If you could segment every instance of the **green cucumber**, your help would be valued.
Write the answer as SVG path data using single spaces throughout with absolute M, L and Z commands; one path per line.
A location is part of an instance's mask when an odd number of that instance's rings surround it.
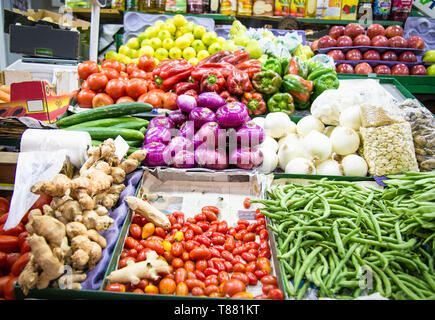
M 106 127 L 83 127 L 85 128 L 72 129 L 72 131 L 84 131 L 88 132 L 93 140 L 105 140 L 109 138 L 115 139 L 119 135 L 126 140 L 144 141 L 144 135 L 137 130 L 120 128 Z
M 92 140 L 92 146 L 99 146 L 102 142 L 103 141 L 96 140 Z
M 140 148 L 130 147 L 127 152 L 127 156 L 131 154 L 136 151 L 141 150 Z
M 127 140 L 126 143 L 131 147 L 137 147 L 141 146 L 143 142 L 140 140 Z M 98 146 L 103 143 L 101 142 L 103 141 L 96 140 L 92 140 L 92 146 Z
M 109 127 L 121 125 L 126 124 L 133 122 L 137 125 L 137 123 L 146 124 L 148 124 L 148 121 L 140 118 L 130 117 L 131 116 L 126 116 L 124 117 L 112 118 L 108 118 L 89 121 L 84 122 L 74 125 L 66 127 L 61 128 L 64 129 L 75 129 L 85 127 Z M 129 127 L 124 127 L 127 128 Z
M 153 107 L 147 103 L 133 102 L 124 103 L 104 106 L 77 113 L 58 120 L 56 124 L 60 127 L 70 126 L 89 121 L 108 118 L 114 118 L 122 116 L 151 111 Z
M 137 118 L 132 118 L 133 120 L 125 122 L 122 122 L 118 124 L 112 126 L 112 127 L 119 128 L 133 129 L 138 130 L 144 127 L 146 128 L 149 122 L 148 120 Z
M 145 127 L 140 128 L 139 131 L 145 135 L 147 131 L 147 127 L 143 126 Z

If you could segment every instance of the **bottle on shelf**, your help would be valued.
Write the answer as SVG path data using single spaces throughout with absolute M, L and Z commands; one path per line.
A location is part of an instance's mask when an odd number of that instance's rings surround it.
M 210 0 L 209 3 L 209 12 L 214 14 L 218 14 L 220 11 L 220 0 Z
M 357 15 L 357 19 L 359 19 L 363 16 L 368 14 L 368 15 L 372 17 L 373 13 L 373 4 L 372 0 L 360 0 L 358 6 Z
M 405 22 L 408 17 L 410 13 L 412 8 L 412 4 L 413 0 L 393 0 L 391 8 L 391 13 L 389 19 L 392 20 L 396 21 Z
M 112 9 L 123 10 L 125 9 L 125 0 L 112 0 L 111 3 L 111 7 Z
M 139 10 L 141 11 L 155 13 L 164 13 L 165 11 L 165 0 L 141 0 L 139 4 Z
M 290 14 L 291 16 L 300 17 L 304 17 L 305 15 L 305 6 L 306 0 L 292 0 L 290 8 Z
M 274 13 L 275 16 L 288 16 L 290 13 L 290 4 L 291 0 L 275 0 Z M 313 0 L 314 2 L 317 0 Z
M 221 0 L 220 6 L 220 10 L 221 14 L 226 15 L 235 15 L 237 12 L 237 0 Z
M 310 18 L 315 18 L 316 16 L 317 9 L 317 5 L 318 1 L 316 0 L 306 0 L 305 13 L 305 17 Z
M 205 12 L 205 4 L 203 0 L 187 0 L 187 13 L 200 14 L 206 13 Z
M 128 11 L 138 11 L 139 8 L 138 3 L 140 1 L 136 0 L 125 0 L 125 10 Z
M 166 12 L 181 13 L 186 13 L 186 0 L 166 0 L 165 8 Z
M 392 0 L 374 0 L 373 5 L 373 19 L 376 20 L 388 20 L 390 15 L 392 3 Z
M 237 0 L 237 15 L 251 16 L 252 14 L 252 0 Z

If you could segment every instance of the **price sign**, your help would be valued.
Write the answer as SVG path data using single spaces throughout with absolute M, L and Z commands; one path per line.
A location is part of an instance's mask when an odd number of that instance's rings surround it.
M 429 17 L 434 18 L 435 18 L 435 0 L 414 0 L 413 5 L 421 11 L 429 16 Z

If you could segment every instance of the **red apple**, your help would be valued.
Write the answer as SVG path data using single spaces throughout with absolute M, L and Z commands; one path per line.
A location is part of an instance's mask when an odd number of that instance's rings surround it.
M 371 24 L 367 29 L 367 36 L 371 37 L 369 38 L 371 39 L 376 36 L 379 35 L 385 35 L 385 29 L 382 25 L 378 24 Z
M 371 43 L 371 39 L 366 35 L 362 34 L 355 37 L 355 38 L 353 42 L 354 45 L 357 46 L 369 46 Z
M 366 74 L 373 73 L 373 69 L 372 68 L 368 63 L 364 62 L 360 63 L 355 66 L 355 73 L 358 74 Z
M 328 35 L 321 37 L 318 42 L 318 47 L 320 48 L 324 48 L 335 47 L 336 43 L 336 40 Z
M 405 51 L 401 53 L 399 57 L 399 61 L 406 62 L 416 62 L 417 60 L 417 58 L 415 54 L 411 51 Z
M 345 56 L 343 52 L 340 50 L 336 49 L 328 52 L 327 54 L 335 60 L 345 60 Z
M 314 51 L 318 50 L 318 41 L 320 40 L 316 40 L 312 42 L 310 46 L 311 50 Z
M 345 73 L 352 74 L 354 73 L 354 69 L 353 69 L 352 65 L 345 63 L 343 63 L 339 65 L 338 64 L 337 69 L 336 67 L 338 73 Z
M 388 42 L 389 44 L 387 37 L 386 37 L 382 35 L 377 35 L 371 39 L 371 44 L 372 46 L 381 47 L 388 47 Z
M 408 44 L 408 47 L 411 48 L 420 49 L 424 49 L 425 45 L 425 43 L 423 39 L 421 37 L 417 36 L 412 36 L 407 40 Z
M 374 72 L 379 75 L 391 75 L 391 70 L 388 66 L 384 65 L 378 65 L 374 68 Z
M 344 32 L 344 35 L 351 36 L 349 37 L 354 38 L 361 34 L 364 34 L 365 29 L 360 24 L 356 23 L 348 23 L 350 24 L 346 25 Z
M 343 26 L 333 26 L 330 30 L 329 34 L 332 38 L 337 39 L 344 34 L 345 27 Z
M 339 47 L 349 47 L 353 45 L 353 43 L 352 38 L 351 38 L 348 36 L 340 36 L 337 40 L 336 45 Z
M 404 64 L 396 64 L 392 69 L 392 75 L 409 75 L 409 68 Z
M 386 51 L 381 55 L 381 59 L 385 61 L 398 61 L 398 57 L 396 53 L 392 51 Z
M 427 75 L 427 73 L 426 68 L 422 65 L 416 65 L 411 68 L 411 74 L 414 75 Z
M 408 47 L 408 45 L 407 40 L 406 40 L 401 36 L 395 36 L 389 39 L 389 46 L 392 47 L 397 47 L 404 48 Z
M 380 60 L 380 55 L 377 51 L 372 49 L 367 51 L 363 54 L 363 59 L 366 60 Z
M 362 54 L 360 50 L 356 49 L 350 49 L 346 54 L 346 60 L 362 60 Z
M 391 38 L 395 36 L 403 36 L 404 32 L 403 28 L 401 26 L 397 25 L 390 25 L 392 26 L 388 26 L 385 31 L 385 35 L 387 38 Z

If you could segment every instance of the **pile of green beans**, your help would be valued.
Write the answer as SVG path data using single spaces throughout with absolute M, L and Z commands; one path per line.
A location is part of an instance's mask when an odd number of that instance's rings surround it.
M 369 187 L 346 181 L 317 180 L 308 185 L 293 183 L 277 186 L 267 191 L 269 200 L 251 200 L 251 202 L 264 204 L 260 211 L 271 220 L 269 226 L 273 231 L 277 242 L 278 256 L 287 295 L 299 299 L 303 299 L 310 282 L 318 287 L 318 297 L 326 297 L 338 299 L 347 299 L 377 292 L 389 299 L 435 299 L 435 274 L 434 269 L 435 231 L 435 173 L 431 172 L 389 176 L 384 189 Z M 373 287 L 365 285 L 363 279 L 371 276 Z M 289 283 L 293 279 L 294 285 Z

